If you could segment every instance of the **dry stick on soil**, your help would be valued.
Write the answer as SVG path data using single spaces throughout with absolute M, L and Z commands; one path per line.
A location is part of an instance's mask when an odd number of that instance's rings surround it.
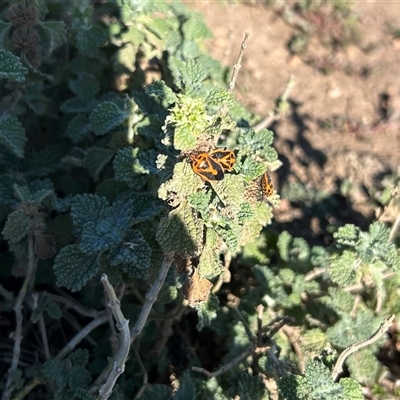
M 253 127 L 254 131 L 257 132 L 271 125 L 276 120 L 280 119 L 285 112 L 285 107 L 281 107 L 279 106 L 286 103 L 290 92 L 294 85 L 294 78 L 291 76 L 288 81 L 282 94 L 277 102 L 278 106 L 272 111 L 270 111 L 268 115 L 255 125 Z
M 359 342 L 353 344 L 343 351 L 339 357 L 332 372 L 332 377 L 335 382 L 343 370 L 343 364 L 347 357 L 357 351 L 363 347 L 367 346 L 377 341 L 380 337 L 384 335 L 388 328 L 392 325 L 395 315 L 393 314 L 383 322 L 375 333 L 368 338 Z
M 22 324 L 23 320 L 22 309 L 22 305 L 24 301 L 28 287 L 33 276 L 33 273 L 37 260 L 34 254 L 34 240 L 32 235 L 28 233 L 28 263 L 25 280 L 17 298 L 15 303 L 14 310 L 16 317 L 16 328 L 14 334 L 14 343 L 13 358 L 11 366 L 8 371 L 8 376 L 4 392 L 2 398 L 4 400 L 9 400 L 12 392 L 13 376 L 13 372 L 17 371 L 21 351 L 22 333 Z
M 393 243 L 397 235 L 400 228 L 400 216 L 397 216 L 393 225 L 390 231 L 389 241 Z
M 239 72 L 241 68 L 241 62 L 246 48 L 247 42 L 249 35 L 249 33 L 245 33 L 245 36 L 243 42 L 242 41 L 240 52 L 237 61 L 234 66 L 230 83 L 229 83 L 227 91 L 232 92 L 235 86 L 236 80 Z
M 114 360 L 113 367 L 104 385 L 100 388 L 99 392 L 98 399 L 106 400 L 111 394 L 114 386 L 118 378 L 124 371 L 125 365 L 130 349 L 130 344 L 129 321 L 125 319 L 120 307 L 120 303 L 111 284 L 109 283 L 107 275 L 103 274 L 101 278 L 105 293 L 108 298 L 108 306 L 111 308 L 113 316 L 117 323 L 117 327 L 120 332 L 120 345 L 118 351 L 115 355 Z

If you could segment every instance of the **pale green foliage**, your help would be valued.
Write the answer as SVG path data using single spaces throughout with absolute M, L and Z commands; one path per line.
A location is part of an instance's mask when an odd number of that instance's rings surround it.
M 17 81 L 17 82 L 21 82 L 25 80 L 25 76 L 28 72 L 28 69 L 23 66 L 20 61 L 19 58 L 14 55 L 10 52 L 4 49 L 0 49 L 0 78 L 5 78 Z
M 353 380 L 349 381 L 348 379 L 339 381 L 339 383 L 334 382 L 329 369 L 321 361 L 313 360 L 307 364 L 304 376 L 296 375 L 287 375 L 282 377 L 278 382 L 280 393 L 286 400 L 348 400 L 352 399 L 357 400 L 362 400 L 363 398 L 361 387 L 357 382 Z
M 196 328 L 200 331 L 205 327 L 211 324 L 212 320 L 217 319 L 217 311 L 219 308 L 219 299 L 214 294 L 210 294 L 208 301 L 196 304 L 195 307 L 198 317 L 198 322 Z
M 28 233 L 30 228 L 30 218 L 24 213 L 20 211 L 15 211 L 8 215 L 7 221 L 2 233 L 5 239 L 10 241 L 16 243 L 23 239 Z
M 201 241 L 202 231 L 199 221 L 188 204 L 183 202 L 178 208 L 170 212 L 168 217 L 163 218 L 160 222 L 157 233 L 157 239 L 164 253 L 174 252 L 184 257 L 188 257 L 196 255 L 198 251 L 198 245 Z
M 16 156 L 23 159 L 24 153 L 24 146 L 27 140 L 25 134 L 25 130 L 22 125 L 17 118 L 11 116 L 0 119 L 0 143 Z

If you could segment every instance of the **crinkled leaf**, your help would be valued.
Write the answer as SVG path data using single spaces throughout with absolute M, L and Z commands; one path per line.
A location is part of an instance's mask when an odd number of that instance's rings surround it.
M 355 282 L 356 274 L 359 263 L 355 253 L 347 250 L 340 254 L 332 254 L 330 260 L 330 264 L 327 272 L 331 280 L 341 286 L 346 286 L 351 284 Z
M 78 195 L 75 197 L 71 206 L 71 216 L 74 224 L 74 228 L 77 235 L 81 235 L 83 230 L 85 226 L 88 222 L 96 222 L 101 219 L 101 212 L 109 206 L 109 204 L 106 198 L 90 194 L 85 194 L 83 195 Z
M 25 79 L 25 77 L 28 73 L 28 69 L 23 66 L 19 58 L 10 52 L 0 48 L 0 78 L 5 78 L 13 80 L 19 82 L 23 82 Z
M 79 245 L 76 244 L 72 245 L 68 245 L 62 249 L 55 259 L 54 266 L 54 270 L 57 280 L 57 285 L 65 287 L 72 291 L 79 291 L 98 271 L 100 266 L 96 255 L 88 255 L 84 253 L 79 249 Z
M 67 38 L 66 25 L 63 21 L 41 21 L 38 25 L 38 29 L 43 31 L 44 35 L 42 37 L 41 45 L 46 54 L 49 55 L 55 50 L 59 47 L 66 42 Z
M 196 394 L 195 385 L 191 376 L 189 372 L 185 371 L 182 376 L 179 380 L 179 389 L 175 392 L 174 396 L 174 400 L 195 400 L 196 396 Z
M 89 120 L 85 114 L 79 113 L 71 119 L 67 127 L 66 131 L 66 135 L 70 138 L 72 142 L 76 144 L 82 141 L 90 131 L 90 127 Z
M 15 211 L 9 214 L 4 228 L 2 232 L 4 239 L 8 240 L 12 242 L 16 243 L 23 239 L 28 233 L 30 229 L 31 223 L 30 218 L 24 213 L 20 211 Z
M 88 101 L 94 98 L 99 91 L 100 87 L 99 83 L 95 77 L 91 74 L 86 74 L 84 73 L 79 75 L 77 79 L 71 80 L 69 86 L 72 91 L 80 98 L 84 100 Z
M 201 331 L 205 327 L 211 324 L 212 320 L 217 317 L 217 311 L 220 307 L 219 301 L 218 297 L 211 293 L 209 297 L 207 302 L 196 303 L 195 307 L 198 317 L 198 322 L 196 326 L 197 330 Z
M 88 29 L 81 29 L 78 33 L 76 37 L 76 47 L 81 51 L 83 55 L 90 57 L 95 57 L 98 55 L 100 46 L 102 46 L 107 39 L 107 32 L 105 27 L 101 27 L 97 25 L 92 27 Z
M 178 208 L 170 212 L 168 216 L 162 219 L 159 224 L 156 236 L 158 242 L 165 253 L 175 253 L 183 257 L 187 257 L 196 255 L 198 251 L 198 245 L 201 241 L 201 233 L 202 231 L 200 223 L 193 213 L 191 208 L 186 202 L 181 204 Z
M 129 117 L 129 113 L 120 109 L 114 102 L 106 101 L 101 103 L 94 109 L 89 118 L 91 126 L 95 134 L 99 136 L 107 133 L 113 128 L 119 125 Z
M 108 256 L 111 266 L 116 266 L 120 265 L 123 270 L 127 272 L 130 277 L 144 279 L 147 277 L 148 269 L 151 263 L 151 248 L 139 230 L 132 230 L 126 237 L 123 243 L 109 252 Z
M 0 119 L 0 143 L 3 145 L 18 158 L 23 158 L 24 154 L 24 146 L 27 140 L 25 134 L 25 130 L 21 124 L 16 117 L 10 116 Z
M 114 154 L 112 150 L 100 147 L 91 147 L 87 152 L 85 158 L 85 166 L 89 171 L 94 181 L 98 181 L 100 173 L 103 169 L 111 160 Z

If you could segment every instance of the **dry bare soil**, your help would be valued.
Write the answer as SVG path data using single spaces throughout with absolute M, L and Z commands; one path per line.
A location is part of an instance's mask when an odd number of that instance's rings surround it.
M 342 36 L 344 27 L 326 9 L 305 16 L 296 14 L 292 6 L 267 6 L 261 2 L 237 3 L 217 1 L 185 2 L 189 7 L 202 13 L 214 36 L 207 44 L 210 54 L 226 66 L 234 66 L 246 31 L 250 34 L 235 91 L 236 97 L 262 119 L 274 108 L 274 101 L 282 94 L 290 77 L 294 77 L 295 85 L 290 92 L 291 111 L 270 127 L 276 134 L 275 145 L 284 164 L 273 176 L 275 185 L 282 194 L 289 183 L 298 183 L 307 190 L 328 193 L 332 201 L 328 204 L 338 209 L 328 211 L 324 218 L 305 217 L 304 208 L 284 199 L 275 214 L 276 221 L 295 234 L 311 239 L 324 240 L 324 228 L 330 224 L 336 225 L 351 222 L 365 228 L 376 215 L 371 196 L 382 188 L 382 177 L 400 167 L 400 40 L 392 31 L 400 29 L 400 2 L 365 1 L 355 2 L 351 7 L 356 19 L 358 39 L 344 45 L 334 46 L 328 43 L 333 36 Z M 289 50 L 289 43 L 299 27 L 309 24 L 315 32 L 305 36 L 310 42 L 305 53 L 297 55 Z M 345 196 L 345 182 L 351 189 Z

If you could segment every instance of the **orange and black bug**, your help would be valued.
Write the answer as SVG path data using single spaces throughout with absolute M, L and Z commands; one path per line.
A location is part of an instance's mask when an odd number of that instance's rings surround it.
M 224 171 L 224 172 L 232 170 L 234 165 L 236 161 L 236 157 L 234 152 L 230 150 L 228 150 L 224 148 L 218 148 L 214 150 L 213 150 L 209 153 L 210 157 L 218 161 L 219 163 L 222 167 Z
M 271 178 L 267 171 L 262 175 L 261 182 L 261 186 L 263 195 L 267 197 L 267 198 L 272 196 L 274 192 L 274 186 L 272 182 Z
M 223 168 L 219 162 L 206 153 L 199 153 L 201 154 L 193 155 L 189 156 L 192 164 L 193 171 L 198 175 L 205 181 L 218 181 L 223 180 L 224 176 L 224 172 Z

